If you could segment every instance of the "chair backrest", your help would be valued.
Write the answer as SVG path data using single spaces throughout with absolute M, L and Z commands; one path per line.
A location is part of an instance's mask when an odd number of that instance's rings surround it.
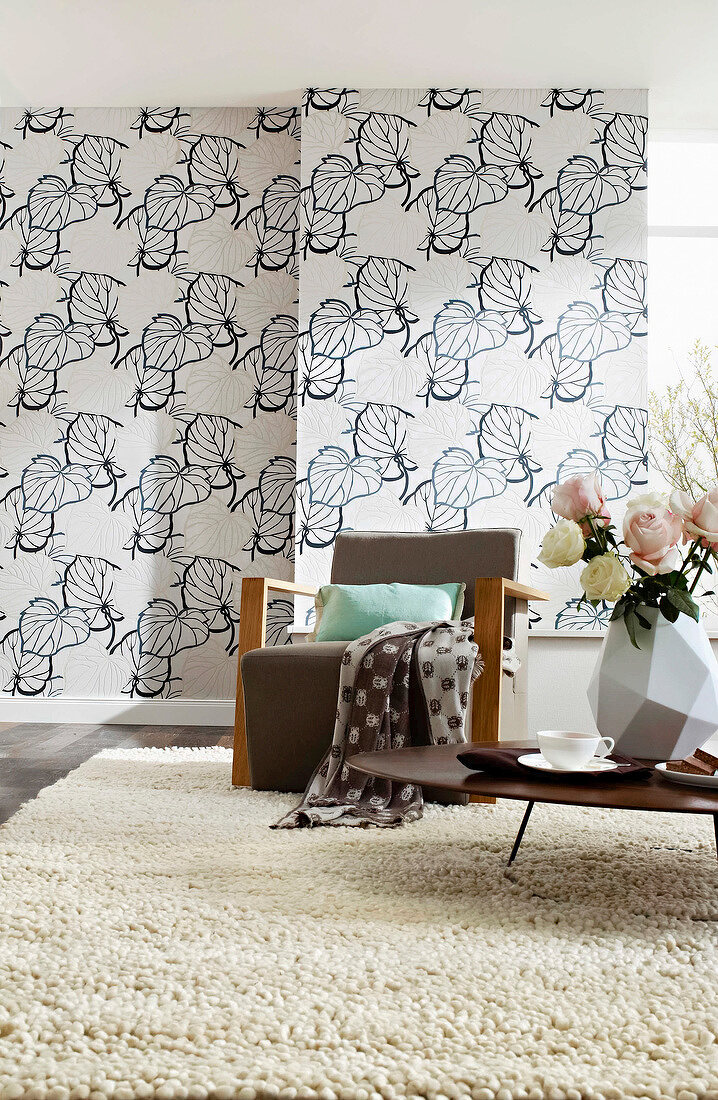
M 477 577 L 503 576 L 510 579 L 518 579 L 520 541 L 521 533 L 518 529 L 502 528 L 448 532 L 418 532 L 348 531 L 339 533 L 335 544 L 331 575 L 332 582 L 350 584 L 391 583 L 435 584 L 462 581 L 466 583 L 464 617 L 474 614 L 474 583 Z

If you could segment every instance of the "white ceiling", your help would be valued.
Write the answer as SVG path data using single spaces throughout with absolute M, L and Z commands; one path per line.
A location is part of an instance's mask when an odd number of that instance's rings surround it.
M 303 86 L 421 87 L 426 86 L 650 87 L 652 124 L 659 129 L 718 129 L 718 0 L 351 0 L 73 0 L 0 0 L 0 100 L 8 106 L 228 105 L 261 101 L 268 105 L 288 103 Z

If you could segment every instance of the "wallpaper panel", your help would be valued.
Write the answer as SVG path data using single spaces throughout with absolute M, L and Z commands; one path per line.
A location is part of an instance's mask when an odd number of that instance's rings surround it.
M 302 122 L 298 408 L 297 576 L 321 582 L 328 576 L 333 541 L 340 529 L 452 530 L 509 524 L 522 528 L 533 555 L 551 521 L 550 486 L 571 473 L 599 469 L 617 519 L 629 492 L 646 481 L 646 93 L 638 91 L 558 90 L 309 90 L 305 97 Z M 552 602 L 533 615 L 535 628 L 594 630 L 606 623 L 606 607 L 576 609 L 577 579 L 570 570 L 550 571 L 535 563 L 530 580 L 551 592 Z
M 12 694 L 150 698 L 234 696 L 240 575 L 292 576 L 296 425 L 295 421 L 299 112 L 258 109 L 183 110 L 176 109 L 4 111 L 0 116 L 0 386 L 1 452 L 0 686 Z M 286 642 L 292 607 L 278 599 L 270 612 L 270 640 Z

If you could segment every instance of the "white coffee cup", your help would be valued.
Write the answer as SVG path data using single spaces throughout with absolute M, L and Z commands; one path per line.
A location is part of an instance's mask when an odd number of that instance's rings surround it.
M 538 731 L 537 738 L 541 755 L 557 769 L 571 771 L 583 768 L 595 755 L 606 756 L 613 750 L 615 742 L 611 737 L 602 737 L 597 734 L 557 730 Z

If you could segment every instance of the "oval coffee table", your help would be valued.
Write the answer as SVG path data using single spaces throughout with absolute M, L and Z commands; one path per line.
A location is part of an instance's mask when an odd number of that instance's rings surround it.
M 663 778 L 655 770 L 649 779 L 612 779 L 605 775 L 595 780 L 573 780 L 568 776 L 555 780 L 544 774 L 534 777 L 530 771 L 516 776 L 495 776 L 468 769 L 455 757 L 470 746 L 465 743 L 436 746 L 421 746 L 359 754 L 349 758 L 348 763 L 361 772 L 392 780 L 430 786 L 469 795 L 480 795 L 524 801 L 528 804 L 509 859 L 509 866 L 516 856 L 535 802 L 541 802 L 610 808 L 712 815 L 718 850 L 718 790 L 679 785 Z M 485 743 L 486 747 L 523 748 L 528 752 L 538 748 L 534 740 Z

